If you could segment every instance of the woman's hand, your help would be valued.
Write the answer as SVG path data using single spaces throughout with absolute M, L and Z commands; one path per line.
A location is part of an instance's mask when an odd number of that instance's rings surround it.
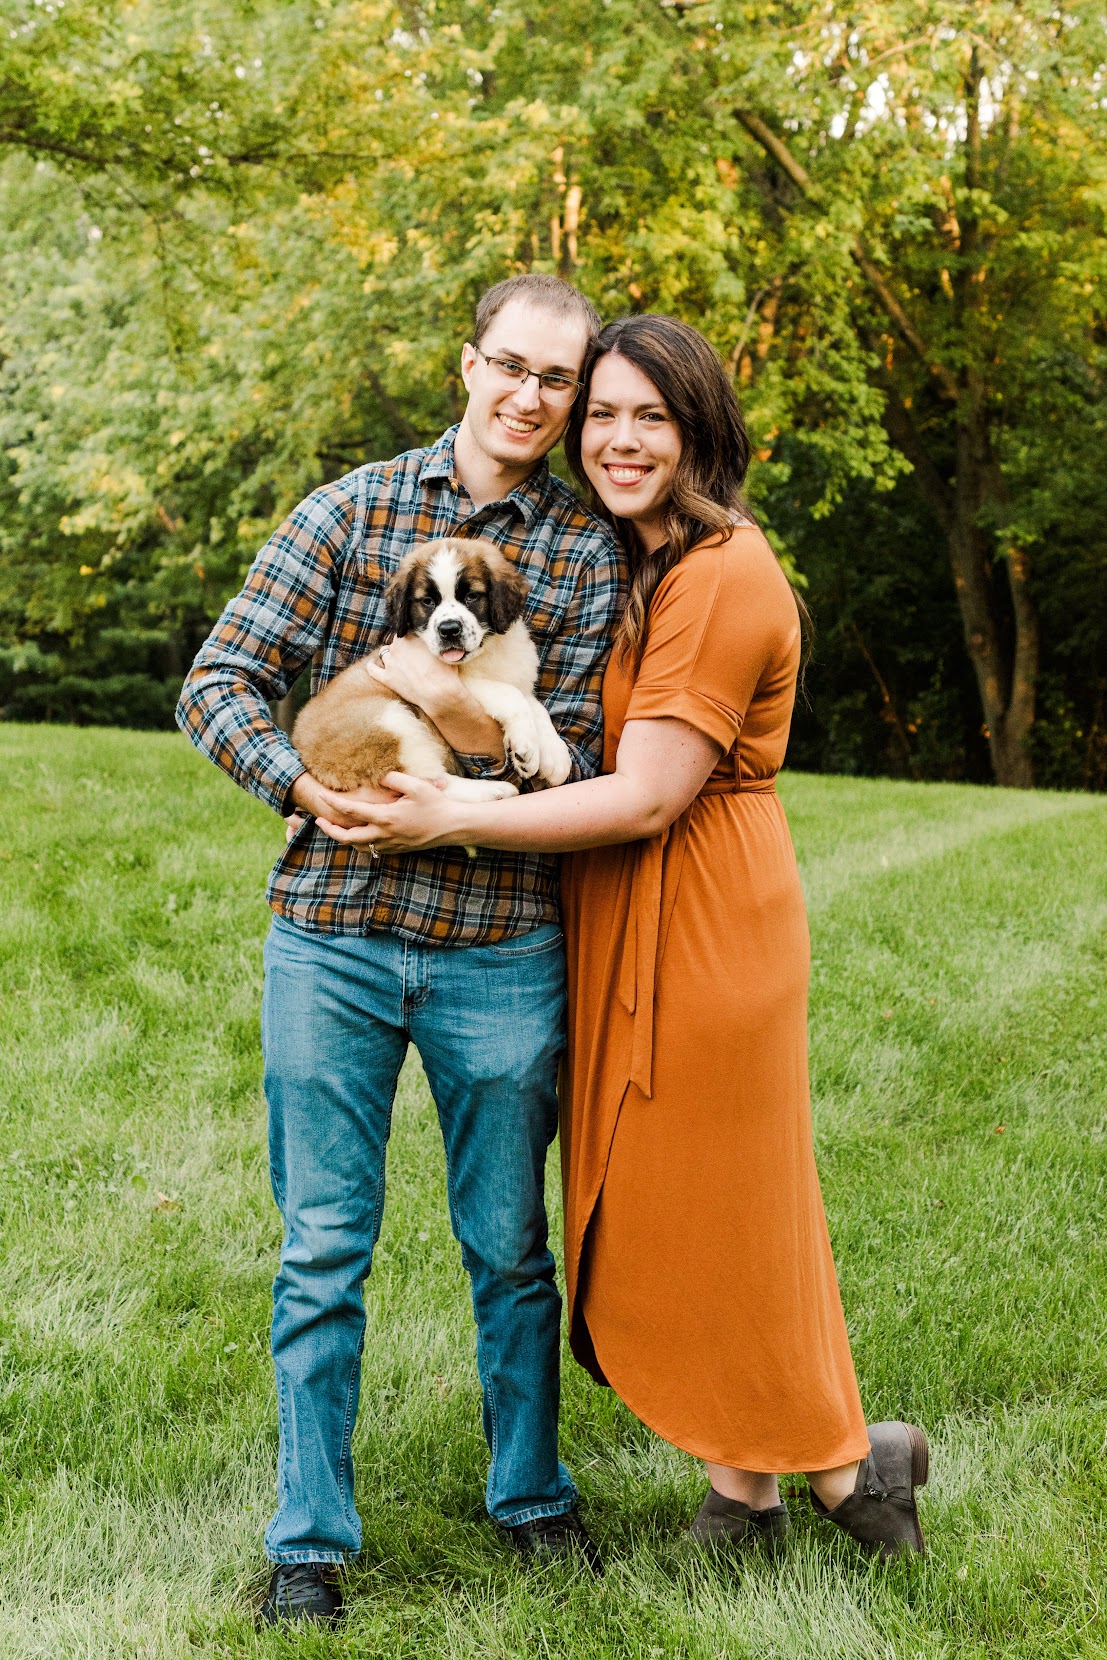
M 329 796 L 347 821 L 356 818 L 356 825 L 342 824 L 319 816 L 318 821 L 325 833 L 337 841 L 366 848 L 372 853 L 402 853 L 435 846 L 466 843 L 463 812 L 471 814 L 472 809 L 450 800 L 442 794 L 442 785 L 400 773 L 389 773 L 382 782 L 396 797 L 386 802 L 355 801 L 348 795 L 339 797 L 323 790 L 323 804 Z
M 305 815 L 310 814 L 329 836 L 337 827 L 346 830 L 362 825 L 359 810 L 368 805 L 393 800 L 391 792 L 366 785 L 346 794 L 330 790 L 305 771 L 295 781 L 290 794 L 294 809 L 286 820 L 286 842 L 291 842 L 305 821 Z

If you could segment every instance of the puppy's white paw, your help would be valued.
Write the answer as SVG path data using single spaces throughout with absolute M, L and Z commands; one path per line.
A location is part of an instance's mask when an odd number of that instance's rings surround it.
M 449 798 L 470 802 L 480 802 L 506 799 L 519 793 L 516 786 L 504 780 L 491 780 L 473 779 L 449 776 L 443 787 L 443 793 Z
M 523 778 L 530 778 L 539 770 L 541 759 L 541 749 L 537 734 L 532 728 L 520 722 L 514 724 L 505 730 L 505 750 L 519 776 Z
M 551 785 L 561 785 L 569 778 L 572 767 L 571 753 L 566 744 L 557 737 L 542 744 L 539 766 L 540 775 Z

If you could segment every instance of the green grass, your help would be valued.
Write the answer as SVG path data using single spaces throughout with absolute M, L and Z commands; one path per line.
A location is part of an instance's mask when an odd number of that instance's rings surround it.
M 4 1657 L 495 1656 L 917 1659 L 1107 1655 L 1101 1600 L 1107 1527 L 1104 1218 L 1107 1099 L 1107 800 L 793 776 L 784 789 L 810 897 L 814 947 L 812 1041 L 819 1161 L 867 1413 L 911 1417 L 932 1434 L 932 1478 L 923 1500 L 931 1553 L 921 1564 L 876 1568 L 819 1526 L 801 1495 L 784 1560 L 688 1570 L 672 1546 L 700 1500 L 702 1475 L 566 1363 L 562 1442 L 610 1567 L 602 1585 L 522 1574 L 483 1521 L 484 1456 L 467 1291 L 446 1220 L 442 1151 L 419 1069 L 406 1068 L 393 1136 L 386 1221 L 370 1288 L 363 1403 L 356 1444 L 366 1549 L 349 1579 L 353 1618 L 343 1635 L 257 1636 L 251 1617 L 265 1574 L 259 1538 L 272 1505 L 275 1428 L 267 1345 L 268 1301 L 280 1230 L 267 1187 L 258 1033 L 264 879 L 281 827 L 173 736 L 0 727 L 6 786 L 0 837 L 0 1208 L 0 1516 L 0 1652 Z

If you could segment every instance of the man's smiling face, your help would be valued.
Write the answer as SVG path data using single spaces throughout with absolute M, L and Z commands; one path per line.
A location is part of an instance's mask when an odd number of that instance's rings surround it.
M 578 317 L 562 316 L 543 306 L 519 298 L 504 305 L 488 326 L 477 350 L 467 343 L 462 352 L 462 376 L 470 397 L 464 420 L 473 441 L 490 460 L 524 476 L 558 443 L 568 422 L 572 402 L 553 404 L 540 395 L 537 380 L 529 377 L 523 384 L 508 381 L 486 357 L 510 359 L 540 373 L 556 372 L 578 380 L 587 342 L 586 328 Z

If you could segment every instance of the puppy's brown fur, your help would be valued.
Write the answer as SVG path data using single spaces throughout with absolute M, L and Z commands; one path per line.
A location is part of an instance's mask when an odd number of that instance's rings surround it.
M 434 621 L 448 615 L 452 626 L 463 630 L 466 656 L 457 669 L 464 680 L 468 666 L 484 685 L 500 671 L 513 683 L 532 683 L 538 660 L 521 620 L 527 583 L 490 541 L 447 540 L 422 545 L 406 555 L 385 590 L 386 618 L 395 636 L 418 632 L 434 652 L 447 649 Z M 427 718 L 369 675 L 366 664 L 380 661 L 379 650 L 345 668 L 306 705 L 296 720 L 291 739 L 309 772 L 327 787 L 347 793 L 379 785 L 390 770 L 430 778 L 460 776 L 456 758 Z M 469 780 L 450 789 L 471 798 L 514 793 L 510 786 Z
M 292 741 L 309 773 L 326 787 L 341 792 L 353 792 L 363 785 L 378 787 L 386 774 L 400 769 L 401 737 L 380 725 L 380 717 L 389 704 L 399 701 L 393 693 L 367 674 L 366 663 L 380 661 L 376 652 L 347 667 L 304 706 L 293 725 Z

